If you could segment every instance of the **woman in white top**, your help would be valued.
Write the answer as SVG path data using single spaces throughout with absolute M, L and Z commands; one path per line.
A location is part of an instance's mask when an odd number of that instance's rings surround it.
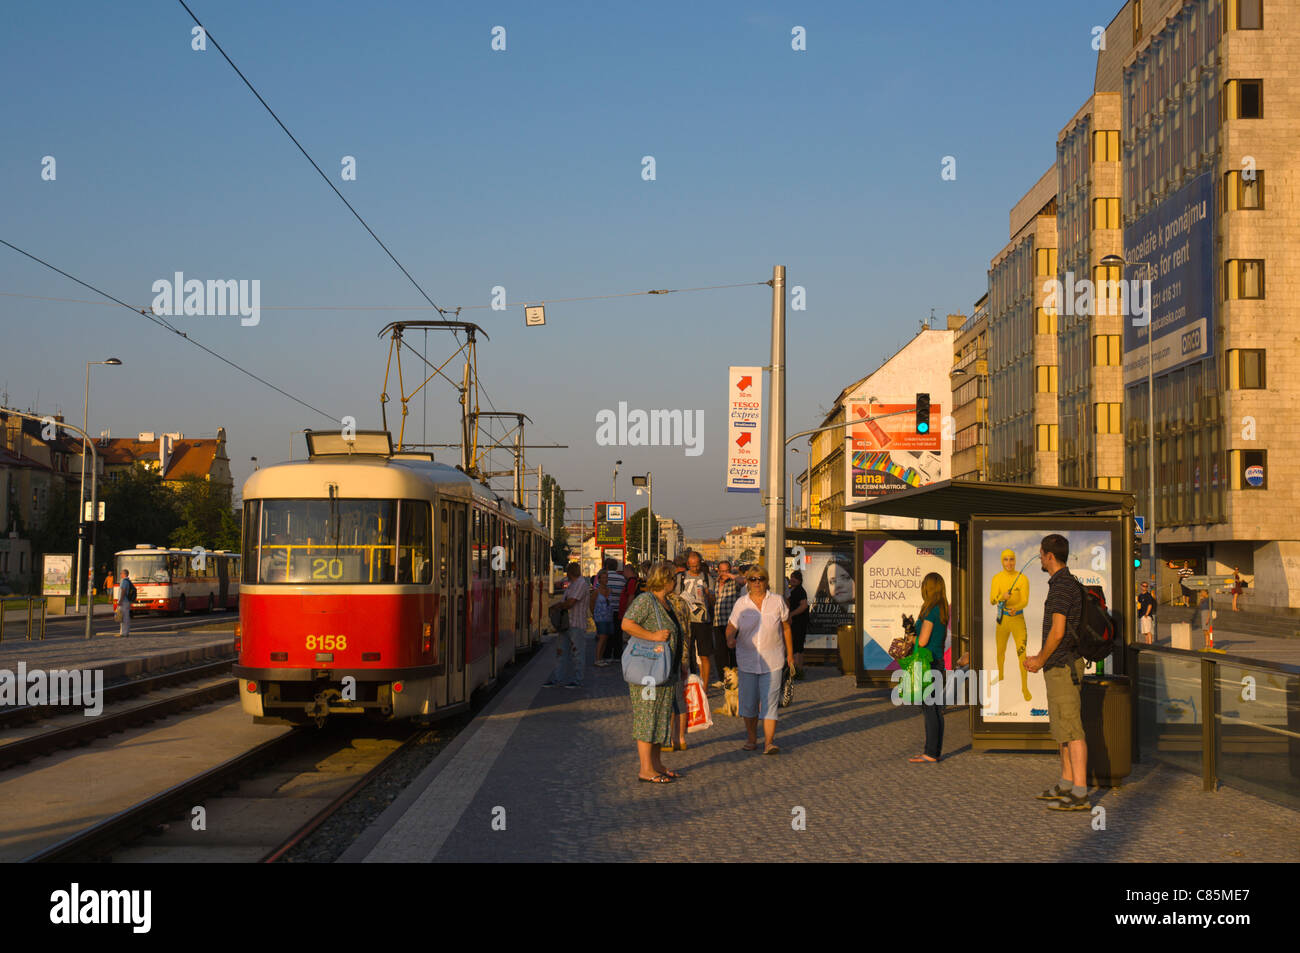
M 781 686 L 781 671 L 787 665 L 793 666 L 792 636 L 788 607 L 781 596 L 768 591 L 768 575 L 762 568 L 755 567 L 746 572 L 747 593 L 735 603 L 725 631 L 728 647 L 735 648 L 739 672 L 739 712 L 745 721 L 748 738 L 743 750 L 752 751 L 757 749 L 757 723 L 760 715 L 763 719 L 765 742 L 764 754 L 776 754 L 780 751 L 774 741 Z

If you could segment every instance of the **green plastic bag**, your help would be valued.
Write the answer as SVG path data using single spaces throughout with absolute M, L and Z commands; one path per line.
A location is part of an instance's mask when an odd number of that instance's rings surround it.
M 900 697 L 903 702 L 909 704 L 920 704 L 923 700 L 926 673 L 931 669 L 933 658 L 929 648 L 917 646 L 911 654 L 901 659 L 899 664 L 903 674 L 900 680 Z

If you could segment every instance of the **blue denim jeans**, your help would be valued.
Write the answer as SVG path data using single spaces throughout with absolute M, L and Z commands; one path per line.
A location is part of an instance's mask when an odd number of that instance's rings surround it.
M 570 628 L 559 633 L 556 639 L 556 644 L 559 657 L 549 679 L 560 684 L 572 681 L 582 685 L 585 663 L 586 635 L 584 629 Z M 572 674 L 568 674 L 571 666 Z

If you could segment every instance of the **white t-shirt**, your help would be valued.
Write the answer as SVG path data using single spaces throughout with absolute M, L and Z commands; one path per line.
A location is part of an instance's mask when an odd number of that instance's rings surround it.
M 761 611 L 747 593 L 737 600 L 727 623 L 738 629 L 736 651 L 739 671 L 760 674 L 780 671 L 786 663 L 783 623 L 789 621 L 789 610 L 785 600 L 779 595 L 770 591 L 764 597 Z
M 574 604 L 569 613 L 569 627 L 585 631 L 587 626 L 588 602 L 591 591 L 590 582 L 584 577 L 580 576 L 570 582 L 564 593 L 564 600 L 574 600 Z

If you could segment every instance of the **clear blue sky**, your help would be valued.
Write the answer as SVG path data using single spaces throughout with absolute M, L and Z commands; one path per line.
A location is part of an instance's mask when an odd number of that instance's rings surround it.
M 813 426 L 845 385 L 876 368 L 931 313 L 966 312 L 985 288 L 988 261 L 1007 240 L 1008 209 L 1053 161 L 1055 136 L 1091 92 L 1095 59 L 1089 30 L 1113 18 L 1120 0 L 891 3 L 452 4 L 193 0 L 191 7 L 307 149 L 440 306 L 487 305 L 493 285 L 506 287 L 510 310 L 467 312 L 492 338 L 480 345 L 479 372 L 493 406 L 530 414 L 529 441 L 571 445 L 528 455 L 572 489 L 571 505 L 607 498 L 614 459 L 622 459 L 619 494 L 633 503 L 627 474 L 654 471 L 657 509 L 704 537 L 762 517 L 756 497 L 723 494 L 726 366 L 768 362 L 770 291 L 764 287 L 550 305 L 545 328 L 524 328 L 523 301 L 767 280 L 778 262 L 807 293 L 807 311 L 789 313 L 789 430 Z M 286 306 L 416 306 L 425 302 L 321 180 L 214 49 L 191 51 L 189 16 L 171 0 L 7 5 L 0 12 L 0 74 L 8 91 L 0 150 L 0 236 L 133 304 L 149 305 L 154 281 L 173 276 L 261 280 L 262 323 L 243 328 L 236 317 L 176 317 L 173 322 L 205 344 L 315 406 L 375 428 L 387 348 L 375 335 L 388 320 L 429 318 L 421 312 L 274 310 Z M 13 406 L 80 417 L 85 361 L 120 356 L 125 367 L 93 369 L 91 431 L 212 433 L 224 425 L 238 487 L 256 455 L 263 464 L 287 458 L 291 433 L 330 423 L 121 308 L 0 296 L 0 382 Z M 625 400 L 633 408 L 704 409 L 704 454 L 668 447 L 597 447 L 595 413 Z M 0 293 L 85 299 L 95 295 L 0 246 Z M 456 440 L 457 404 L 450 386 L 430 385 L 428 439 Z M 341 156 L 357 157 L 357 181 L 339 181 Z M 957 181 L 940 180 L 942 156 L 957 157 Z M 448 336 L 430 339 L 431 356 L 445 357 L 454 346 Z M 791 51 L 793 26 L 807 28 L 807 51 Z M 493 26 L 506 27 L 506 52 L 490 50 Z M 57 180 L 42 181 L 41 160 L 56 157 Z M 642 180 L 642 156 L 655 157 L 657 180 Z M 418 400 L 408 430 L 422 428 Z

